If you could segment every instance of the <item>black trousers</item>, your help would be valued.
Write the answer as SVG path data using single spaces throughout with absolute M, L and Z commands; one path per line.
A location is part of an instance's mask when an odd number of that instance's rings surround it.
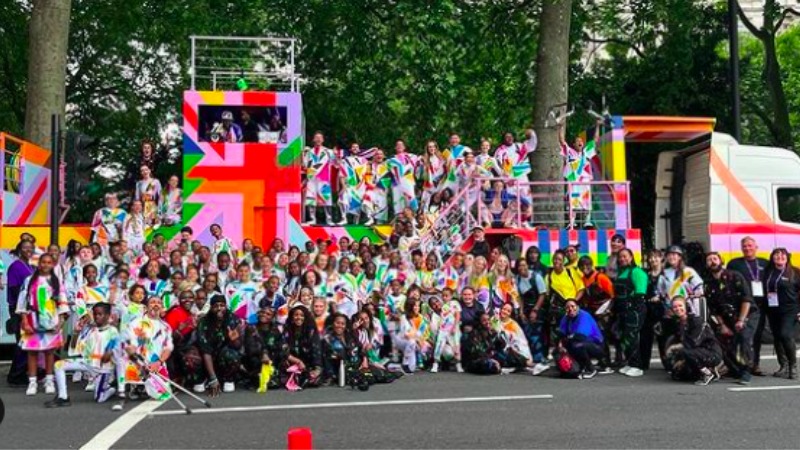
M 664 316 L 664 306 L 661 301 L 655 302 L 647 301 L 645 305 L 645 311 L 644 315 L 643 326 L 640 332 L 639 368 L 643 370 L 649 370 L 650 366 L 650 360 L 652 356 L 652 351 L 653 345 L 656 339 L 655 328 L 656 324 L 660 323 Z
M 769 326 L 773 333 L 775 350 L 778 357 L 779 365 L 784 368 L 788 363 L 789 368 L 797 365 L 796 348 L 796 344 L 794 338 L 797 322 L 796 318 L 797 310 L 782 311 L 777 307 L 769 308 L 768 306 L 767 311 Z
M 591 362 L 591 358 L 602 358 L 604 354 L 603 346 L 587 340 L 570 339 L 567 343 L 566 349 L 569 354 L 578 364 L 582 370 L 591 370 L 594 368 Z

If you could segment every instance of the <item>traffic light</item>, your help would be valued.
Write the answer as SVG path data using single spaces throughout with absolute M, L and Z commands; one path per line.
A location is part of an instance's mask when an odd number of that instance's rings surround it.
M 78 132 L 72 131 L 68 131 L 65 138 L 64 157 L 65 167 L 64 194 L 64 198 L 67 204 L 75 204 L 85 199 L 91 185 L 94 170 L 99 164 L 89 153 L 91 148 L 96 144 L 96 139 Z

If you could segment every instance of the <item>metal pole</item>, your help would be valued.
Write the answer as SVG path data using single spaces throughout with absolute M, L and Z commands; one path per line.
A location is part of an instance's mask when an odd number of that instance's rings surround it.
M 50 244 L 58 245 L 59 241 L 58 236 L 59 232 L 58 228 L 59 222 L 59 184 L 61 139 L 60 138 L 60 116 L 54 113 L 51 117 L 51 154 L 50 167 L 51 175 L 50 210 Z
M 195 46 L 196 40 L 195 42 L 196 36 L 190 36 L 191 42 L 191 90 L 195 90 L 195 80 L 196 76 L 195 59 L 196 54 L 195 51 Z
M 729 30 L 730 75 L 731 91 L 731 99 L 733 126 L 733 135 L 737 142 L 741 142 L 741 110 L 739 78 L 739 54 L 738 31 L 738 20 L 737 16 L 738 4 L 738 0 L 728 0 Z

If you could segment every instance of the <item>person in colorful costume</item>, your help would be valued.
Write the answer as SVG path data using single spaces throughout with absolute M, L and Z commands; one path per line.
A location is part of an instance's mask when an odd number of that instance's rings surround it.
M 307 208 L 308 213 L 305 225 L 316 225 L 316 215 L 318 207 L 323 207 L 326 218 L 326 222 L 329 226 L 334 224 L 331 211 L 333 195 L 332 189 L 333 171 L 337 169 L 339 164 L 334 150 L 324 147 L 324 137 L 322 133 L 318 132 L 313 135 L 313 147 L 304 149 L 303 158 L 303 165 L 306 177 L 305 182 L 305 200 L 304 204 Z M 341 221 L 336 225 L 343 225 L 347 222 Z
M 143 204 L 143 210 L 146 226 L 152 226 L 158 223 L 158 206 L 161 200 L 162 187 L 160 181 L 152 176 L 150 168 L 146 166 L 142 166 L 140 170 L 142 178 L 136 183 L 135 200 L 140 200 Z
M 51 255 L 45 254 L 40 257 L 38 267 L 31 276 L 26 279 L 17 301 L 16 313 L 21 316 L 21 332 L 19 345 L 22 350 L 27 352 L 27 365 L 29 381 L 26 395 L 36 395 L 38 387 L 37 378 L 39 352 L 43 353 L 45 361 L 45 394 L 55 394 L 54 371 L 54 352 L 63 346 L 63 336 L 61 331 L 69 312 L 68 304 L 64 287 L 53 271 L 55 261 Z
M 576 219 L 579 213 L 584 216 L 584 227 L 591 227 L 592 195 L 592 184 L 585 184 L 594 181 L 593 165 L 598 155 L 596 146 L 600 139 L 602 121 L 598 121 L 595 128 L 594 139 L 584 144 L 582 137 L 576 137 L 571 148 L 566 140 L 564 123 L 559 126 L 559 140 L 564 161 L 563 176 L 568 183 L 578 183 L 568 187 L 568 195 L 570 212 L 569 223 L 569 228 L 574 228 Z
M 79 358 L 61 360 L 55 363 L 55 378 L 58 391 L 55 398 L 44 405 L 48 407 L 57 407 L 70 406 L 70 401 L 67 390 L 67 383 L 66 372 L 73 370 L 89 374 L 101 378 L 94 381 L 94 398 L 96 402 L 103 403 L 113 396 L 116 390 L 109 385 L 114 372 L 113 360 L 120 342 L 119 333 L 116 327 L 109 323 L 112 308 L 110 304 L 101 302 L 93 305 L 92 310 L 93 324 L 81 324 L 81 327 L 76 329 L 76 344 L 70 353 Z
M 122 234 L 123 226 L 127 217 L 127 213 L 124 209 L 120 208 L 118 198 L 115 193 L 109 193 L 105 195 L 105 206 L 97 211 L 94 215 L 91 225 L 92 234 L 90 242 L 96 242 L 105 248 L 111 243 L 115 242 L 122 238 Z
M 433 196 L 441 189 L 441 186 L 447 172 L 448 162 L 447 158 L 439 149 L 436 141 L 428 141 L 426 147 L 424 155 L 419 161 L 416 172 L 416 177 L 422 180 L 422 189 L 421 204 L 423 209 L 427 209 Z
M 529 157 L 536 150 L 538 143 L 538 138 L 533 130 L 526 130 L 526 141 L 522 143 L 515 143 L 513 134 L 508 132 L 503 135 L 503 143 L 496 149 L 494 157 L 504 177 L 511 178 L 520 183 L 527 183 L 531 167 Z M 515 186 L 509 186 L 509 192 L 515 196 L 520 196 L 524 199 L 530 199 L 530 189 L 526 186 Z
M 368 218 L 365 225 L 370 226 L 376 223 L 383 224 L 388 222 L 388 196 L 392 183 L 392 176 L 385 158 L 383 150 L 378 149 L 375 152 L 371 162 L 367 164 L 367 171 L 365 175 L 365 183 L 366 189 L 364 203 L 364 209 Z
M 356 224 L 360 223 L 361 214 L 364 212 L 364 203 L 367 187 L 365 178 L 368 168 L 369 160 L 361 155 L 372 153 L 373 149 L 365 150 L 361 150 L 355 142 L 351 147 L 349 156 L 345 157 L 340 161 L 339 172 L 340 193 L 339 198 L 340 208 L 344 219 L 352 223 Z
M 415 190 L 416 181 L 415 176 L 416 170 L 419 164 L 419 156 L 409 153 L 405 141 L 399 139 L 395 145 L 395 154 L 387 163 L 392 179 L 392 208 L 395 216 L 399 216 L 405 208 L 411 208 L 412 211 L 416 212 L 419 206 Z
M 118 384 L 118 394 L 124 394 L 126 384 L 143 385 L 140 365 L 146 365 L 149 371 L 157 373 L 169 379 L 166 363 L 173 351 L 172 330 L 167 323 L 162 320 L 163 302 L 159 297 L 153 296 L 148 299 L 145 314 L 132 320 L 121 332 L 122 353 L 117 362 Z M 141 394 L 141 387 L 136 393 L 132 393 L 131 399 Z M 122 377 L 119 376 L 122 368 Z
M 181 222 L 182 207 L 183 203 L 182 194 L 182 189 L 178 187 L 179 181 L 178 176 L 174 175 L 169 178 L 168 183 L 161 195 L 159 209 L 161 223 L 167 226 L 175 225 Z

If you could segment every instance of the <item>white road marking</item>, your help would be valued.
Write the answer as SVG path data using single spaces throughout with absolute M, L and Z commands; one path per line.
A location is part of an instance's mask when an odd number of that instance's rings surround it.
M 796 385 L 771 386 L 757 387 L 734 387 L 728 388 L 729 391 L 736 392 L 747 392 L 768 391 L 789 390 L 800 389 L 800 384 Z
M 353 402 L 324 403 L 282 405 L 272 405 L 264 406 L 193 409 L 192 414 L 224 413 L 237 412 L 266 411 L 272 411 L 302 409 L 313 409 L 374 406 L 436 404 L 451 403 L 485 402 L 500 401 L 534 400 L 539 399 L 554 399 L 553 395 L 524 395 L 522 396 L 469 397 L 430 399 L 418 399 L 375 401 Z M 182 415 L 186 413 L 182 410 L 151 411 L 150 416 L 174 415 Z
M 91 440 L 81 447 L 81 450 L 105 450 L 110 448 L 141 421 L 147 417 L 165 402 L 155 401 L 157 400 L 147 400 L 134 408 L 126 412 L 100 432 Z

